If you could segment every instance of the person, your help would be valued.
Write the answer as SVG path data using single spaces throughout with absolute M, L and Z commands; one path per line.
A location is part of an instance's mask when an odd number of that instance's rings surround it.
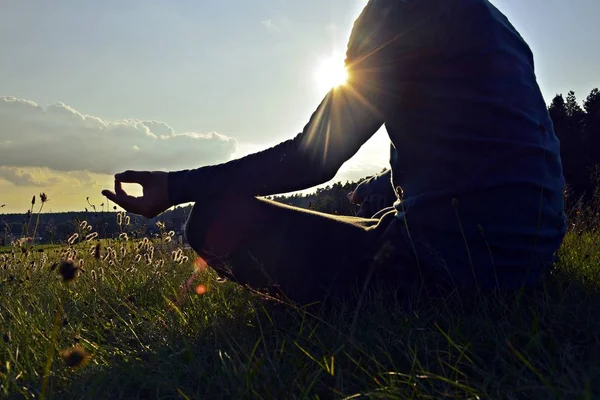
M 352 204 L 360 206 L 355 215 L 366 218 L 379 218 L 388 211 L 393 210 L 393 204 L 397 198 L 391 182 L 391 169 L 388 168 L 373 176 L 368 177 L 357 185 L 354 190 L 347 194 L 349 200 Z
M 186 226 L 186 237 L 192 248 L 220 275 L 252 289 L 303 304 L 331 299 L 353 299 L 374 289 L 389 289 L 401 294 L 424 287 L 426 293 L 469 292 L 538 287 L 551 269 L 566 229 L 563 200 L 564 182 L 559 143 L 536 78 L 532 50 L 505 15 L 488 0 L 369 0 L 354 23 L 347 46 L 345 64 L 349 74 L 347 83 L 327 92 L 300 134 L 271 148 L 229 162 L 180 171 L 126 171 L 115 175 L 115 191 L 105 190 L 103 194 L 128 211 L 152 218 L 176 204 L 195 202 Z M 330 215 L 267 201 L 264 196 L 309 188 L 333 179 L 339 168 L 384 124 L 390 138 L 390 182 L 397 196 L 393 209 L 376 219 Z M 143 196 L 130 196 L 121 187 L 122 182 L 142 185 Z

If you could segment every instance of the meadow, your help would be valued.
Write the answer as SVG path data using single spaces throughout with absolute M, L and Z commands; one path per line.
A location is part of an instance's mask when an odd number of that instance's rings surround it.
M 163 399 L 299 399 L 413 399 L 592 399 L 600 397 L 600 320 L 597 316 L 600 300 L 598 215 L 587 209 L 574 212 L 554 271 L 540 292 L 462 296 L 455 293 L 441 300 L 413 299 L 409 308 L 395 293 L 371 291 L 359 308 L 353 303 L 304 308 L 269 300 L 222 280 L 190 251 L 173 242 L 173 233 L 161 228 L 161 236 L 154 240 L 129 238 L 124 214 L 117 215 L 123 231 L 118 239 L 100 239 L 93 227 L 82 221 L 67 242 L 52 248 L 20 243 L 0 255 L 0 398 L 90 399 L 158 398 Z

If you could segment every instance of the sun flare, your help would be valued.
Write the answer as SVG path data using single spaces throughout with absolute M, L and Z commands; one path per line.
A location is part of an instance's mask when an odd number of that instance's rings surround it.
M 348 79 L 348 72 L 344 64 L 344 57 L 334 53 L 331 57 L 321 61 L 317 68 L 315 76 L 317 84 L 319 90 L 326 92 L 333 88 L 340 86 L 346 83 Z

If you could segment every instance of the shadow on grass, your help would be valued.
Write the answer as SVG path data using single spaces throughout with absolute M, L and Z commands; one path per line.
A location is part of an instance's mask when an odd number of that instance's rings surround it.
M 156 328 L 138 334 L 139 340 L 124 337 L 106 345 L 106 355 L 100 364 L 91 365 L 72 376 L 68 386 L 56 397 L 85 398 L 270 398 L 451 398 L 593 398 L 600 395 L 600 368 L 595 361 L 600 357 L 600 319 L 596 318 L 600 297 L 598 281 L 580 267 L 575 277 L 568 268 L 564 267 L 547 281 L 544 289 L 528 293 L 458 296 L 420 301 L 411 311 L 404 308 L 393 293 L 372 293 L 359 311 L 348 303 L 313 313 L 249 298 L 223 311 L 220 316 L 201 313 L 202 302 L 219 304 L 226 299 L 211 299 L 209 295 L 192 306 L 182 306 L 183 317 L 170 322 L 179 326 Z M 196 324 L 193 319 L 212 318 L 212 324 Z

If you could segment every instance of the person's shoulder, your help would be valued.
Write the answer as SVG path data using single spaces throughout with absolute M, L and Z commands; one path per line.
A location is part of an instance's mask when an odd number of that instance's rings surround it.
M 369 52 L 374 48 L 378 47 L 383 40 L 393 24 L 388 23 L 389 20 L 400 5 L 419 0 L 369 0 L 359 15 L 354 22 L 348 45 L 348 53 L 350 56 Z

